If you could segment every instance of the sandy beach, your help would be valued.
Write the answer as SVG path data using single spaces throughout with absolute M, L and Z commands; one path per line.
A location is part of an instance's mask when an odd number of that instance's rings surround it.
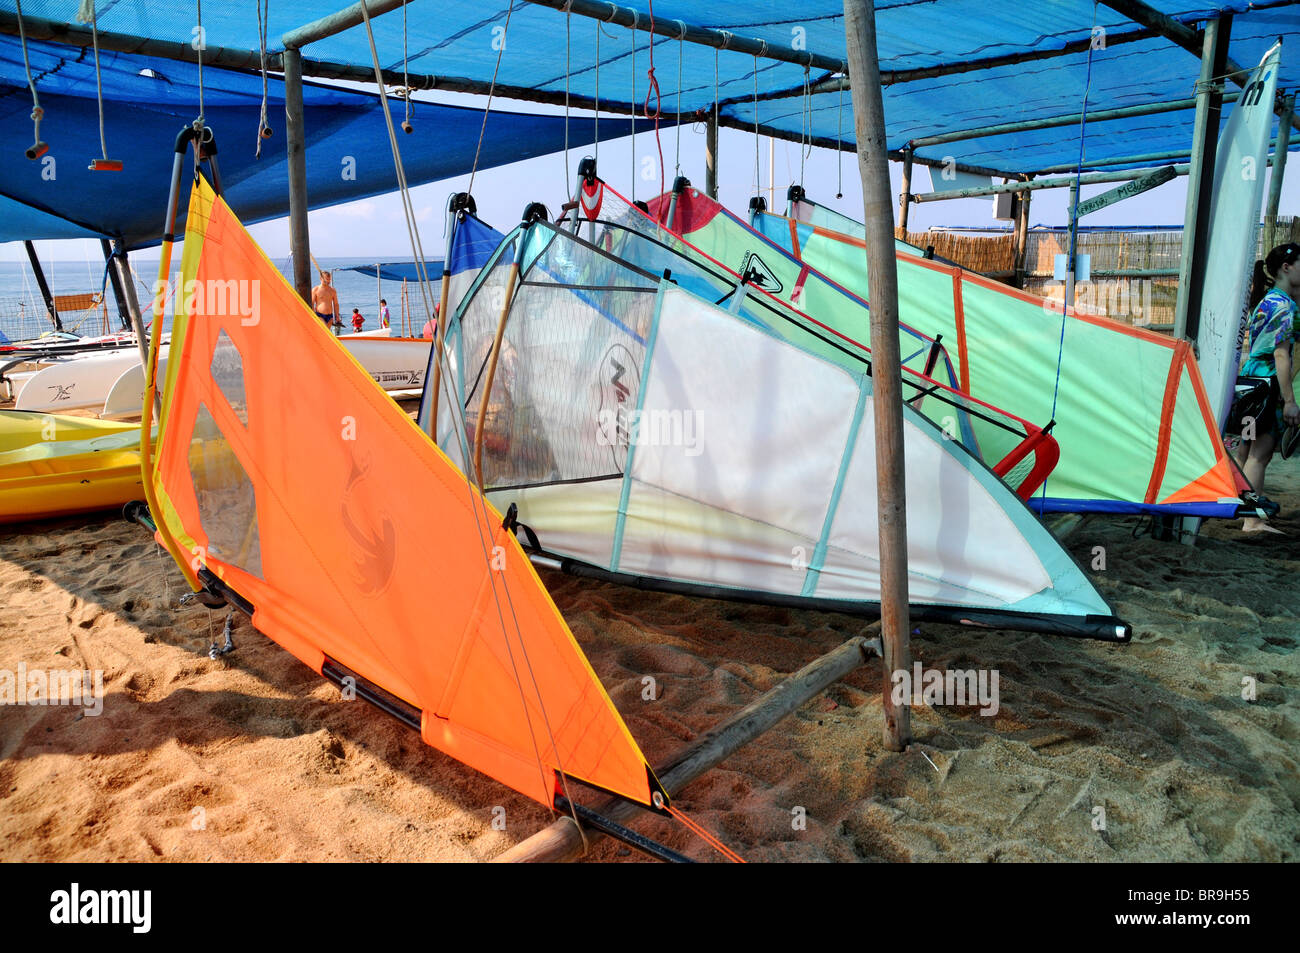
M 1141 520 L 1093 517 L 1068 538 L 1070 551 L 1087 566 L 1103 547 L 1107 567 L 1093 576 L 1137 634 L 1128 647 L 1029 634 L 923 624 L 912 640 L 914 657 L 928 668 L 994 669 L 999 675 L 999 711 L 989 718 L 973 707 L 914 709 L 914 746 L 900 755 L 881 747 L 880 665 L 861 668 L 678 795 L 676 804 L 750 861 L 1285 861 L 1300 856 L 1300 585 L 1300 459 L 1273 462 L 1266 492 L 1284 505 L 1283 536 L 1242 536 L 1234 524 L 1212 523 L 1193 547 L 1151 540 Z M 542 828 L 552 819 L 543 808 L 423 745 L 415 733 L 363 703 L 351 702 L 240 618 L 234 655 L 212 662 L 205 650 L 219 635 L 225 614 L 175 606 L 185 587 L 179 572 L 142 530 L 110 514 L 0 528 L 0 669 L 103 669 L 105 698 L 98 717 L 69 706 L 0 706 L 0 859 L 7 861 L 488 860 Z M 864 628 L 852 617 L 672 597 L 548 574 L 543 579 L 652 764 L 661 762 L 803 665 Z M 700 861 L 720 858 L 679 824 L 647 816 L 637 828 Z M 605 840 L 586 855 L 599 861 L 643 859 Z M 657 680 L 658 698 L 643 699 L 644 676 Z

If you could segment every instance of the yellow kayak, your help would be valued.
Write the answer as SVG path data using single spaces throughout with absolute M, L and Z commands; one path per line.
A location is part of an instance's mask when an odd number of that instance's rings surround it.
M 0 523 L 39 519 L 114 508 L 144 496 L 139 453 L 140 425 L 86 418 L 17 411 L 0 411 Z

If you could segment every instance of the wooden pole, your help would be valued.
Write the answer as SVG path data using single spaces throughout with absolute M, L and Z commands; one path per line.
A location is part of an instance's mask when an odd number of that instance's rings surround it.
M 718 149 L 718 126 L 716 112 L 710 111 L 706 124 L 706 171 L 705 186 L 706 194 L 716 202 L 718 194 L 718 171 L 717 167 Z
M 702 736 L 655 771 L 661 784 L 671 797 L 736 751 L 765 732 L 829 686 L 862 665 L 872 653 L 880 653 L 878 640 L 858 636 L 801 669 L 721 725 Z M 575 858 L 583 849 L 583 836 L 571 817 L 565 816 L 542 831 L 494 858 L 494 862 L 555 862 Z M 638 816 L 642 809 L 626 802 L 609 802 L 597 809 L 600 814 L 621 823 Z M 588 830 L 588 840 L 595 836 Z
M 1017 218 L 1015 232 L 1014 260 L 1013 265 L 1015 272 L 1013 280 L 1015 286 L 1023 289 L 1026 275 L 1027 245 L 1032 192 L 1026 192 L 1018 195 Z
M 1286 97 L 1274 152 L 1274 159 L 1267 202 L 1265 220 L 1271 227 L 1275 227 L 1279 209 L 1280 197 L 1290 140 L 1291 120 L 1294 114 L 1295 94 L 1293 93 Z M 1266 253 L 1271 249 L 1267 247 L 1262 250 Z M 1267 237 L 1272 243 L 1272 233 Z
M 910 195 L 913 161 L 913 155 L 911 147 L 906 147 L 904 151 L 902 181 L 902 189 L 899 199 L 898 227 L 903 233 L 902 239 L 906 240 L 911 199 Z
M 877 470 L 882 622 L 885 671 L 883 702 L 885 716 L 884 743 L 890 750 L 903 751 L 911 741 L 910 714 L 906 704 L 893 704 L 890 673 L 910 670 L 905 471 L 898 312 L 898 287 L 893 225 L 893 207 L 875 31 L 874 0 L 844 0 L 845 24 L 855 129 L 864 206 L 867 272 L 871 277 L 870 314 L 872 357 L 871 377 Z
M 141 309 L 129 263 L 128 254 L 120 240 L 114 240 L 116 254 L 113 255 L 111 264 L 118 277 L 116 284 L 120 286 L 130 325 L 137 333 L 142 360 L 147 360 L 147 340 L 144 336 L 144 327 Z
M 474 467 L 480 491 L 484 488 L 482 465 L 483 436 L 487 410 L 491 394 L 505 328 L 519 271 L 519 263 L 517 257 L 510 267 L 503 304 L 491 351 L 477 418 L 474 449 Z M 439 320 L 439 328 L 443 323 Z
M 443 354 L 444 325 L 449 298 L 451 255 L 450 248 L 455 226 L 454 220 L 449 230 L 448 251 L 445 257 L 441 285 L 440 302 L 435 320 L 435 328 L 433 348 L 433 371 L 428 435 L 436 441 L 441 379 L 441 366 Z
M 1194 340 L 1199 323 L 1200 290 L 1203 272 L 1204 238 L 1208 233 L 1209 202 L 1216 160 L 1218 123 L 1223 95 L 1214 95 L 1219 83 L 1216 67 L 1226 55 L 1228 17 L 1210 20 L 1205 24 L 1200 73 L 1195 101 L 1196 106 L 1185 211 L 1180 270 L 1174 318 L 1174 338 Z
M 302 58 L 299 49 L 287 49 L 283 55 L 285 93 L 286 132 L 289 197 L 290 242 L 295 290 L 304 301 L 311 305 L 311 259 L 308 220 L 307 176 L 305 149 L 305 126 L 302 87 Z

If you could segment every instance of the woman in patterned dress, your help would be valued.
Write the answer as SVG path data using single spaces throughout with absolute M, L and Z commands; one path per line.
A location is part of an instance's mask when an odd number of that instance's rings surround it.
M 1247 479 L 1256 491 L 1262 492 L 1266 469 L 1286 427 L 1300 425 L 1300 410 L 1296 400 L 1293 346 L 1300 334 L 1300 244 L 1289 243 L 1275 247 L 1265 259 L 1256 262 L 1250 302 L 1251 307 L 1246 344 L 1246 355 L 1240 374 L 1273 379 L 1270 402 L 1256 422 L 1254 440 L 1243 442 L 1236 455 Z M 1246 518 L 1242 530 L 1280 532 L 1259 519 Z

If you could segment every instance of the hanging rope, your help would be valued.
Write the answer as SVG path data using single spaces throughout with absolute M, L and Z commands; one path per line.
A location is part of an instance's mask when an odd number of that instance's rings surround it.
M 594 20 L 596 34 L 595 51 L 596 64 L 595 69 L 595 115 L 594 134 L 595 142 L 594 159 L 599 170 L 599 124 L 600 98 L 599 85 L 601 60 L 600 47 L 601 37 L 604 32 L 601 19 Z M 611 9 L 609 17 L 605 22 L 612 22 L 618 11 L 617 5 L 611 4 Z M 635 130 L 635 116 L 633 116 L 633 127 Z M 617 35 L 611 35 L 612 39 Z
M 837 192 L 836 196 L 837 200 L 843 197 L 842 187 L 843 179 L 842 173 L 843 169 L 842 128 L 843 96 L 843 83 L 841 82 L 838 92 L 837 119 Z
M 27 83 L 32 95 L 33 107 L 30 117 L 34 124 L 34 136 L 33 145 L 26 150 L 26 157 L 33 160 L 38 159 L 48 151 L 48 145 L 40 139 L 40 127 L 44 114 L 44 110 L 40 105 L 37 90 L 32 75 L 21 5 L 21 0 L 16 0 L 16 8 L 23 59 Z
M 803 82 L 803 109 L 801 110 L 800 185 L 804 185 L 805 173 L 805 162 L 811 152 L 812 126 L 810 68 L 805 66 Z
M 473 191 L 473 185 L 480 157 L 487 121 L 491 106 L 498 74 L 502 59 L 508 40 L 508 32 L 514 5 L 513 1 L 508 5 L 506 18 L 501 36 L 501 44 L 498 50 L 489 90 L 469 181 L 466 191 L 472 195 Z M 364 13 L 366 3 L 362 0 L 362 7 Z
M 267 25 L 269 18 L 269 0 L 256 0 L 258 17 L 259 49 L 262 90 L 259 124 L 255 158 L 260 158 L 263 140 L 271 137 L 272 131 L 269 124 L 268 107 L 267 31 Z
M 1086 121 L 1090 91 L 1093 54 L 1093 44 L 1089 44 L 1086 66 L 1085 83 L 1079 128 L 1079 150 L 1073 194 L 1077 200 L 1085 154 Z M 1067 317 L 1073 309 L 1073 301 L 1067 301 L 1063 295 L 1060 333 L 1058 341 L 1058 357 L 1053 390 L 1051 419 L 1055 419 L 1058 401 Z M 1077 228 L 1076 205 L 1072 205 L 1069 212 L 1071 226 L 1067 259 L 1067 272 L 1073 272 L 1077 245 Z M 1041 498 L 1045 500 L 1048 480 L 1044 479 L 1040 492 Z M 1094 0 L 1093 17 L 1093 29 L 1097 22 L 1097 2 Z M 1075 290 L 1071 284 L 1071 294 Z
M 715 144 L 715 154 L 711 156 L 714 175 L 713 181 L 716 190 L 719 181 L 718 154 L 717 156 L 718 146 L 716 141 L 718 132 L 719 88 L 719 51 L 715 46 L 714 55 L 714 91 L 713 114 L 713 129 Z
M 716 850 L 728 860 L 734 863 L 746 863 L 742 857 L 724 844 L 720 840 L 678 808 L 661 802 L 658 794 L 655 794 L 656 806 L 666 810 L 673 817 L 683 824 L 689 830 Z
M 77 21 L 91 24 L 95 67 L 98 119 L 98 128 L 101 147 L 101 157 L 97 160 L 92 160 L 89 167 L 91 171 L 114 171 L 122 169 L 122 162 L 115 160 L 110 160 L 107 153 L 104 114 L 101 69 L 100 65 L 96 9 L 94 0 L 82 0 L 77 15 Z
M 679 32 L 679 39 L 677 81 L 677 103 L 676 116 L 677 120 L 676 137 L 675 168 L 675 177 L 681 175 L 680 155 L 681 137 L 681 114 L 682 78 L 683 69 L 685 25 L 682 21 L 678 20 Z
M 632 80 L 631 101 L 633 105 L 632 112 L 631 162 L 631 198 L 634 205 L 636 201 L 637 170 L 636 163 L 636 105 L 637 101 L 636 88 L 636 44 L 638 20 L 637 12 L 633 9 L 633 20 L 631 38 L 631 58 Z
M 408 19 L 407 14 L 409 3 L 403 3 L 402 7 L 403 19 L 403 86 L 405 91 L 404 116 L 402 127 L 404 131 L 409 134 L 413 131 L 411 122 L 413 114 L 412 92 L 409 81 L 409 66 Z
M 661 183 L 659 192 L 662 196 L 665 192 L 665 171 L 659 125 L 661 110 L 660 88 L 655 74 L 654 57 L 654 48 L 655 42 L 653 0 L 648 1 L 648 10 L 650 19 L 648 85 L 644 108 L 646 119 L 653 119 L 656 145 L 658 152 L 659 166 Z M 650 102 L 652 95 L 655 101 L 654 113 L 650 113 Z
M 758 57 L 754 55 L 753 86 L 754 132 L 755 163 L 754 168 L 754 195 L 761 195 L 760 155 L 758 105 Z
M 601 24 L 598 19 L 595 23 L 595 85 L 594 156 L 598 170 L 599 168 L 599 121 L 600 103 L 599 80 L 601 60 L 600 53 L 600 39 L 602 31 Z
M 567 189 L 571 187 L 569 152 L 570 109 L 571 32 L 571 6 L 572 0 L 567 0 L 564 8 L 565 14 L 565 95 L 564 118 L 564 157 L 565 169 L 564 188 L 567 195 Z
M 202 7 L 201 0 L 196 0 L 197 32 L 197 44 L 196 48 L 198 73 L 199 113 L 196 122 L 196 128 L 203 125 L 205 121 L 204 84 L 203 77 L 203 52 L 206 46 L 206 38 L 202 23 Z

